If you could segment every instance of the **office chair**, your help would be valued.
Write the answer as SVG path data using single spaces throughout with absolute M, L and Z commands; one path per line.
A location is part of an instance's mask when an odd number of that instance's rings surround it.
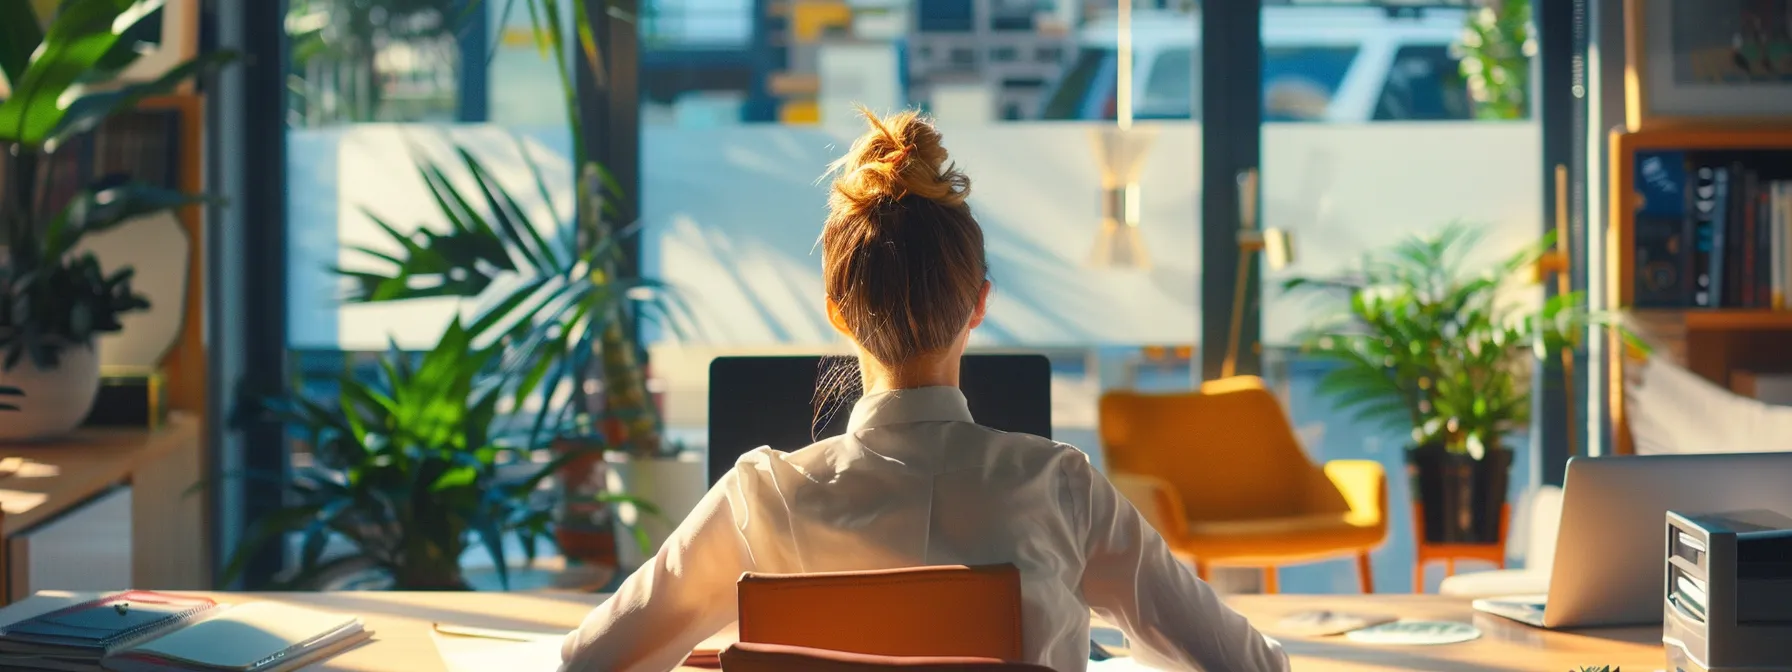
M 1387 533 L 1386 473 L 1377 461 L 1337 460 L 1318 466 L 1309 461 L 1277 399 L 1256 376 L 1235 376 L 1207 382 L 1196 392 L 1161 394 L 1112 392 L 1100 400 L 1100 433 L 1110 481 L 1140 510 L 1178 555 L 1193 562 L 1203 580 L 1214 565 L 1263 568 L 1266 592 L 1277 592 L 1276 566 L 1343 556 L 1356 558 L 1362 591 L 1374 592 L 1369 552 L 1385 540 Z

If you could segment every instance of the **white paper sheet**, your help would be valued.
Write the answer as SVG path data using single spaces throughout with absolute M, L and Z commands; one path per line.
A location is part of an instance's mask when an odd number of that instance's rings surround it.
M 1137 662 L 1132 657 L 1119 657 L 1101 661 L 1091 661 L 1086 668 L 1091 672 L 1155 672 L 1159 669 L 1150 667 Z
M 492 670 L 508 670 L 518 672 L 552 672 L 558 669 L 561 662 L 561 650 L 562 636 L 544 637 L 538 640 L 522 642 L 478 637 L 464 637 L 432 632 L 432 637 L 448 672 L 488 672 Z

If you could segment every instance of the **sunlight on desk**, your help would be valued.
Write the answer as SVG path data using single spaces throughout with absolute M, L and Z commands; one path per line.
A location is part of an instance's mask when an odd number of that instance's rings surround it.
M 534 641 L 523 642 L 488 638 L 450 635 L 432 631 L 432 638 L 447 672 L 481 672 L 504 669 L 525 670 L 554 670 L 560 665 L 562 636 L 544 636 Z

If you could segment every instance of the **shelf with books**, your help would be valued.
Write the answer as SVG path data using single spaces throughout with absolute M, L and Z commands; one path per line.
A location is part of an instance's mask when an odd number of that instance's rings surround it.
M 1668 357 L 1720 385 L 1729 386 L 1729 372 L 1742 365 L 1792 368 L 1792 357 L 1776 354 L 1792 348 L 1792 264 L 1792 127 L 1774 128 L 1690 128 L 1614 133 L 1612 140 L 1610 195 L 1613 206 L 1608 232 L 1608 306 L 1631 313 L 1633 326 L 1645 339 L 1664 345 Z M 1614 422 L 1615 452 L 1630 453 L 1628 427 L 1623 414 L 1624 350 L 1612 340 L 1608 405 Z

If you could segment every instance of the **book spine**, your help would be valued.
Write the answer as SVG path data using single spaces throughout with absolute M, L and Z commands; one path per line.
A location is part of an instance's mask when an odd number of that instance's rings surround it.
M 1692 298 L 1691 280 L 1693 185 L 1689 181 L 1688 162 L 1682 152 L 1650 152 L 1638 154 L 1634 184 L 1642 199 L 1634 217 L 1633 264 L 1633 306 L 1649 308 L 1681 308 L 1691 304 Z
M 1728 168 L 1717 168 L 1714 176 L 1715 196 L 1709 228 L 1710 245 L 1707 254 L 1708 281 L 1707 288 L 1707 300 L 1703 305 L 1707 307 L 1720 307 L 1724 304 L 1726 271 L 1725 264 L 1726 237 L 1730 195 L 1730 174 Z
M 1783 181 L 1774 183 L 1778 194 L 1775 219 L 1775 230 L 1780 234 L 1780 243 L 1777 249 L 1779 254 L 1781 274 L 1781 302 L 1778 307 L 1784 309 L 1787 305 L 1788 295 L 1792 295 L 1792 182 Z
M 1758 182 L 1755 197 L 1751 207 L 1755 213 L 1756 234 L 1751 245 L 1757 263 L 1752 281 L 1755 287 L 1755 308 L 1770 308 L 1773 303 L 1772 299 L 1774 239 L 1773 232 L 1770 195 L 1768 189 L 1771 183 Z
M 1702 165 L 1695 171 L 1694 188 L 1694 208 L 1688 213 L 1687 222 L 1693 247 L 1689 255 L 1690 275 L 1689 289 L 1690 295 L 1688 305 L 1699 307 L 1711 307 L 1711 256 L 1714 234 L 1712 224 L 1716 214 L 1716 169 Z
M 1741 217 L 1741 224 L 1736 256 L 1741 263 L 1736 270 L 1737 306 L 1751 308 L 1757 305 L 1756 289 L 1757 285 L 1756 253 L 1757 229 L 1756 214 L 1758 175 L 1750 169 L 1744 173 L 1743 191 L 1737 202 Z
M 1721 305 L 1726 308 L 1742 307 L 1743 303 L 1744 276 L 1743 271 L 1743 258 L 1747 241 L 1743 226 L 1747 200 L 1747 171 L 1740 162 L 1732 162 L 1728 179 L 1728 193 L 1726 201 L 1725 225 L 1722 250 L 1724 254 Z
M 1769 233 L 1768 249 L 1771 261 L 1769 272 L 1769 308 L 1777 310 L 1784 306 L 1785 280 L 1784 232 L 1779 220 L 1780 182 L 1770 182 L 1766 191 L 1767 209 L 1766 227 Z

